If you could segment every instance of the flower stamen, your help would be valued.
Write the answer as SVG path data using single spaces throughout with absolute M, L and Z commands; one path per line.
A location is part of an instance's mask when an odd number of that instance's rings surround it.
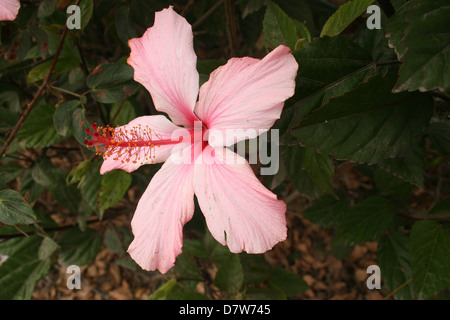
M 153 131 L 147 126 L 143 127 L 141 124 L 131 127 L 119 127 L 113 128 L 108 125 L 105 127 L 98 126 L 94 123 L 84 131 L 91 136 L 90 140 L 85 139 L 84 144 L 89 147 L 94 147 L 97 155 L 102 155 L 105 160 L 111 157 L 116 161 L 120 161 L 123 163 L 127 163 L 131 162 L 135 164 L 139 162 L 141 165 L 149 162 L 154 163 L 155 156 L 155 147 L 159 147 L 162 145 L 177 144 L 181 142 L 182 138 L 177 140 L 163 139 L 162 136 Z

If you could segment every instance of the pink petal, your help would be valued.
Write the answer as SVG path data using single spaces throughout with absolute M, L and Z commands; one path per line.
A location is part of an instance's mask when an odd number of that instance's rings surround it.
M 108 156 L 104 155 L 104 161 L 99 172 L 102 174 L 115 169 L 120 169 L 131 172 L 137 169 L 142 165 L 161 162 L 165 161 L 170 155 L 173 149 L 177 144 L 158 145 L 157 142 L 161 140 L 170 140 L 177 141 L 180 135 L 187 135 L 189 138 L 188 142 L 190 142 L 190 137 L 189 133 L 186 129 L 178 127 L 171 122 L 165 117 L 161 115 L 145 116 L 139 117 L 133 120 L 129 124 L 116 128 L 122 133 L 126 133 L 126 137 L 131 141 L 137 141 L 136 134 L 141 138 L 147 139 L 152 138 L 155 142 L 153 147 L 136 147 L 111 150 L 115 154 Z M 147 132 L 150 128 L 150 133 Z
M 201 157 L 203 164 L 196 164 L 194 182 L 194 189 L 201 209 L 206 219 L 207 225 L 214 238 L 223 245 L 228 245 L 231 252 L 237 253 L 243 251 L 250 253 L 262 253 L 270 249 L 277 243 L 286 239 L 287 231 L 285 214 L 286 206 L 284 202 L 277 199 L 276 195 L 266 189 L 256 177 L 246 160 L 226 148 L 213 148 L 207 145 L 198 161 Z
M 155 14 L 155 21 L 153 27 L 149 28 L 141 38 L 136 38 L 129 41 L 131 52 L 128 62 L 134 69 L 134 79 L 142 84 L 150 93 L 157 110 L 168 114 L 172 121 L 176 124 L 191 127 L 196 118 L 193 112 L 198 93 L 199 77 L 196 67 L 197 58 L 193 48 L 193 35 L 191 27 L 186 20 L 175 12 L 172 6 Z
M 182 251 L 183 236 L 182 231 L 183 227 L 192 217 L 194 210 L 193 165 L 175 164 L 169 158 L 154 176 L 139 202 L 131 223 L 134 239 L 130 245 L 128 251 L 133 260 L 144 269 L 150 271 L 158 269 L 161 273 L 165 273 L 174 266 L 175 259 Z
M 200 89 L 199 100 L 195 109 L 195 113 L 207 126 L 210 130 L 210 143 L 215 146 L 224 145 L 228 146 L 247 138 L 253 138 L 268 130 L 280 116 L 285 100 L 292 96 L 295 90 L 295 78 L 297 73 L 298 65 L 288 47 L 279 46 L 261 60 L 246 57 L 242 58 L 231 58 L 226 65 L 220 67 L 211 74 L 210 78 Z M 233 135 L 225 134 L 226 129 L 236 129 L 248 132 L 237 133 Z M 214 136 L 222 134 L 225 138 L 224 143 L 211 143 L 213 141 L 220 141 Z
M 15 20 L 16 17 L 18 13 L 20 7 L 20 3 L 19 0 L 0 0 L 0 21 L 10 21 Z

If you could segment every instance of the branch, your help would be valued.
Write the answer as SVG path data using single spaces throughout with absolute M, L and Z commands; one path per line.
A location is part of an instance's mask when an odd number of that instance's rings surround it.
M 70 229 L 79 227 L 77 223 L 76 222 L 54 227 L 44 228 L 39 228 L 35 230 L 30 230 L 25 235 L 22 230 L 18 229 L 19 233 L 8 234 L 0 235 L 0 240 L 7 240 L 15 238 L 20 237 L 28 236 L 38 234 L 42 234 L 42 231 L 47 233 L 51 232 L 64 231 Z M 102 223 L 113 220 L 115 218 L 121 215 L 125 215 L 129 213 L 128 209 L 121 210 L 116 208 L 109 208 L 102 219 L 96 218 L 86 221 L 86 225 L 98 223 Z M 14 227 L 18 228 L 15 224 Z
M 68 29 L 66 24 L 64 29 L 60 38 L 59 44 L 51 65 L 41 85 L 31 101 L 27 105 L 25 109 L 21 115 L 18 121 L 11 131 L 6 140 L 5 143 L 0 150 L 0 159 L 5 153 L 20 128 L 28 116 L 38 100 L 40 98 L 48 84 L 52 73 L 55 67 L 63 47 L 63 44 L 67 34 Z M 78 4 L 80 0 L 75 1 L 75 5 L 79 5 Z
M 221 6 L 224 1 L 225 0 L 218 0 L 214 6 L 213 6 L 194 23 L 192 25 L 192 29 L 194 30 L 207 18 L 217 9 Z
M 233 0 L 225 0 L 225 12 L 227 35 L 230 48 L 230 56 L 233 57 L 239 55 L 239 28 L 235 10 L 235 5 Z
M 385 297 L 384 298 L 383 300 L 387 300 L 389 299 L 396 294 L 396 293 L 409 284 L 413 281 L 412 277 L 410 277 L 407 281 L 391 292 Z
M 378 0 L 378 2 L 381 8 L 388 18 L 395 14 L 395 10 L 390 1 L 391 0 Z

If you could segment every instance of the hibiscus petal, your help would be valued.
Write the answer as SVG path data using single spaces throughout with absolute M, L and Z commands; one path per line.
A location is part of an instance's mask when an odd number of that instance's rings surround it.
M 120 169 L 131 172 L 137 169 L 142 165 L 166 161 L 177 144 L 162 144 L 158 145 L 158 141 L 165 140 L 178 141 L 179 137 L 186 136 L 190 143 L 190 134 L 186 129 L 178 127 L 162 115 L 157 115 L 153 116 L 144 116 L 136 118 L 126 125 L 116 128 L 114 132 L 120 132 L 121 139 L 136 142 L 140 140 L 145 141 L 150 139 L 154 140 L 154 146 L 128 147 L 121 148 L 111 147 L 104 153 L 104 161 L 100 170 L 101 175 L 115 169 Z M 111 153 L 109 156 L 108 151 Z
M 133 260 L 144 269 L 150 271 L 158 269 L 161 273 L 165 273 L 174 266 L 175 259 L 181 252 L 183 237 L 182 231 L 183 227 L 192 217 L 194 210 L 193 165 L 176 164 L 169 158 L 154 176 L 139 202 L 131 223 L 134 239 L 130 245 L 128 251 Z
M 207 225 L 214 238 L 223 245 L 228 245 L 231 252 L 237 253 L 243 251 L 250 253 L 262 253 L 270 249 L 277 243 L 286 239 L 287 231 L 285 214 L 286 206 L 284 202 L 277 199 L 276 195 L 266 189 L 256 177 L 248 163 L 245 159 L 225 148 L 214 148 L 207 146 L 197 161 L 195 168 L 194 189 L 201 209 L 206 219 Z M 202 164 L 198 163 L 202 157 Z
M 153 26 L 148 29 L 141 38 L 134 38 L 129 41 L 131 52 L 128 62 L 134 69 L 134 79 L 142 84 L 150 93 L 157 110 L 168 114 L 172 121 L 176 124 L 191 127 L 196 118 L 193 112 L 198 93 L 199 81 L 199 75 L 196 69 L 197 58 L 193 48 L 193 35 L 191 27 L 186 20 L 175 12 L 172 6 L 155 14 L 155 21 Z
M 251 139 L 268 130 L 280 116 L 285 100 L 292 96 L 295 90 L 295 78 L 297 73 L 298 65 L 295 59 L 286 46 L 279 46 L 261 60 L 246 57 L 242 58 L 232 58 L 223 66 L 212 72 L 209 79 L 200 89 L 199 100 L 195 109 L 195 113 L 209 127 L 209 143 L 214 146 L 229 146 L 247 138 Z M 237 130 L 230 135 L 232 129 Z
M 0 0 L 0 21 L 10 21 L 15 20 L 16 17 L 18 13 L 20 7 L 20 3 L 19 0 Z

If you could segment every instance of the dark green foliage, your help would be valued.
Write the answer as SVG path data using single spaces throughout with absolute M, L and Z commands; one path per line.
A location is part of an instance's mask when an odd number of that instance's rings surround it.
M 450 37 L 448 0 L 429 0 L 391 1 L 396 13 L 381 14 L 381 30 L 366 28 L 367 6 L 379 3 L 372 0 L 353 0 L 335 8 L 335 1 L 317 0 L 236 0 L 232 17 L 238 27 L 236 55 L 260 57 L 279 45 L 288 45 L 299 65 L 294 96 L 287 101 L 275 128 L 280 129 L 280 169 L 276 175 L 262 179 L 283 200 L 289 199 L 288 191 L 307 197 L 312 205 L 299 214 L 310 222 L 333 231 L 332 255 L 342 260 L 354 246 L 369 241 L 378 242 L 377 261 L 381 270 L 383 295 L 397 299 L 433 299 L 450 287 Z M 57 61 L 53 62 L 68 15 L 64 6 L 71 1 L 24 1 L 16 21 L 0 23 L 0 145 L 9 144 L 0 162 L 0 255 L 9 257 L 0 266 L 0 299 L 31 299 L 36 283 L 47 276 L 53 268 L 92 264 L 103 246 L 117 255 L 116 265 L 143 273 L 126 252 L 133 237 L 129 223 L 141 195 L 160 165 L 143 166 L 131 174 L 119 169 L 100 176 L 101 157 L 84 144 L 91 123 L 115 126 L 125 124 L 139 116 L 157 114 L 147 91 L 133 79 L 133 69 L 126 62 L 129 55 L 128 40 L 140 36 L 153 23 L 154 13 L 168 6 L 170 1 L 80 0 L 81 30 L 69 30 Z M 298 297 L 309 288 L 301 274 L 296 274 L 280 263 L 268 263 L 262 255 L 234 254 L 213 239 L 206 227 L 200 211 L 196 210 L 193 220 L 186 225 L 183 252 L 165 279 L 148 299 L 285 299 Z M 190 7 L 185 0 L 171 2 L 193 27 L 201 85 L 208 80 L 210 73 L 230 58 L 229 22 L 222 4 L 210 12 L 212 1 L 198 0 Z M 9 143 L 7 139 L 51 68 L 52 72 L 42 94 Z M 347 165 L 359 183 L 368 183 L 370 187 L 348 190 L 337 177 Z M 198 293 L 199 285 L 214 287 L 215 292 Z M 126 216 L 127 225 L 115 225 L 117 216 Z M 52 219 L 53 213 L 69 224 Z

